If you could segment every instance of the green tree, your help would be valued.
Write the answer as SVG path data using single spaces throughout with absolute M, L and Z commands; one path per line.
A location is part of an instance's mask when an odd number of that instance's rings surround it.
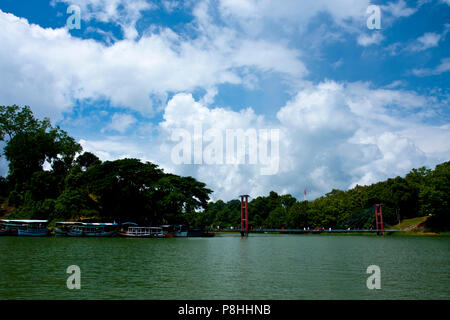
M 57 127 L 52 127 L 49 119 L 39 120 L 35 118 L 31 110 L 28 106 L 21 108 L 16 105 L 11 106 L 0 106 L 0 140 L 5 141 L 4 154 L 8 161 L 9 169 L 8 180 L 14 190 L 21 192 L 27 188 L 27 184 L 35 172 L 43 171 L 43 166 L 46 160 L 52 167 L 53 173 L 61 178 L 67 173 L 71 166 L 76 153 L 82 151 L 81 147 L 73 138 L 68 136 L 66 132 Z
M 84 152 L 83 154 L 79 155 L 75 161 L 76 163 L 80 165 L 83 170 L 85 170 L 90 167 L 96 165 L 100 165 L 102 162 L 96 155 L 90 152 Z

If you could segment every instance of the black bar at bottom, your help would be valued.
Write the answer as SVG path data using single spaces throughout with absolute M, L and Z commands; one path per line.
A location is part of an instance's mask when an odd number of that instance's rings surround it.
M 155 319 L 156 314 L 169 319 L 300 319 L 306 316 L 330 317 L 343 316 L 350 318 L 366 319 L 373 316 L 390 317 L 397 315 L 404 319 L 407 315 L 417 317 L 419 313 L 432 314 L 443 311 L 445 315 L 449 305 L 448 300 L 436 301 L 353 301 L 347 300 L 343 301 L 327 300 L 310 301 L 276 300 L 207 300 L 203 301 L 179 300 L 170 301 L 166 300 L 154 300 L 146 301 L 120 300 L 112 301 L 108 300 L 66 301 L 41 301 L 37 300 L 17 301 L 0 301 L 0 310 L 6 312 L 10 311 L 19 312 L 21 316 L 43 314 L 50 317 L 65 314 L 72 316 L 99 316 L 103 318 L 110 315 L 115 318 L 123 316 L 130 319 L 139 315 L 149 315 L 148 319 Z

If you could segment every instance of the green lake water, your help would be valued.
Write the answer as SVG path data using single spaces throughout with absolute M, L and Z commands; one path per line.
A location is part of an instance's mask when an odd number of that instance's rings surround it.
M 210 238 L 137 239 L 123 238 L 71 238 L 57 237 L 37 238 L 15 237 L 0 237 L 0 299 L 267 299 L 450 299 L 450 237 L 437 237 L 313 235 L 260 235 L 252 234 L 247 239 L 231 233 Z M 369 275 L 365 272 L 369 265 L 378 265 L 381 270 L 381 290 L 369 290 L 365 284 Z M 65 284 L 70 275 L 65 272 L 69 265 L 78 265 L 81 270 L 81 290 L 69 290 Z

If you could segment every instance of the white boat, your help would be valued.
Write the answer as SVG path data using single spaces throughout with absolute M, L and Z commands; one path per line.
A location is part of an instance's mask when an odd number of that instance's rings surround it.
M 134 227 L 128 227 L 127 231 L 118 233 L 122 236 L 126 237 L 145 238 L 164 238 L 165 236 L 161 227 L 138 227 L 132 226 Z

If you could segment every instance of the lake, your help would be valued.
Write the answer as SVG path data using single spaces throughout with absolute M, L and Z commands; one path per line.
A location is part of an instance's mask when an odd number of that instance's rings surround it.
M 54 237 L 37 238 L 15 237 L 0 237 L 0 299 L 296 299 L 450 299 L 450 279 L 449 274 L 450 252 L 450 237 L 432 237 L 332 235 L 285 235 L 251 234 L 247 239 L 235 234 L 222 234 L 212 238 L 134 239 L 126 238 L 76 238 Z M 81 290 L 69 290 L 65 284 L 69 275 L 65 272 L 70 265 L 78 265 L 81 270 Z M 378 265 L 381 271 L 381 289 L 369 290 L 365 284 L 369 275 L 366 271 L 369 265 Z

